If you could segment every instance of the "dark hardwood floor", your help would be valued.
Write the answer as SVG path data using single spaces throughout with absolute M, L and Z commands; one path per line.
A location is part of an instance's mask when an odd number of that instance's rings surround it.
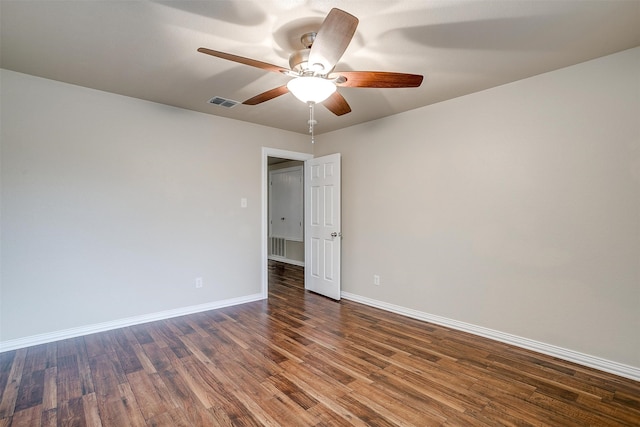
M 270 264 L 270 291 L 268 300 L 85 336 L 0 354 L 0 426 L 245 426 L 264 425 L 283 426 L 358 425 L 362 426 L 433 425 L 640 426 L 640 383 L 479 337 L 381 311 L 349 301 L 335 302 L 302 289 L 302 268 L 276 263 Z

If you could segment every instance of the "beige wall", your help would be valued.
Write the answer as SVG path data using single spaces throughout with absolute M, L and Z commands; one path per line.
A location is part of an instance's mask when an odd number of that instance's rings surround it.
M 310 148 L 306 136 L 198 113 L 2 70 L 1 75 L 1 172 L 2 206 L 0 340 L 5 341 L 255 294 L 261 293 L 261 230 L 262 146 L 309 153 Z M 195 289 L 195 277 L 203 277 L 204 287 Z M 242 210 L 239 199 L 248 198 L 248 207 Z
M 341 152 L 343 161 L 343 290 L 361 296 L 519 336 L 640 368 L 640 129 L 640 48 L 628 51 L 403 114 L 318 136 L 314 155 Z M 381 275 L 381 286 L 373 286 L 373 274 Z

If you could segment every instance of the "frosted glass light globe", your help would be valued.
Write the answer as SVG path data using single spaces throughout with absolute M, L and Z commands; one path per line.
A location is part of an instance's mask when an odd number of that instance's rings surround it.
M 297 98 L 303 102 L 307 103 L 311 102 L 315 103 L 319 103 L 325 100 L 336 91 L 336 87 L 334 83 L 323 78 L 311 76 L 301 76 L 290 80 L 287 85 L 288 90 Z

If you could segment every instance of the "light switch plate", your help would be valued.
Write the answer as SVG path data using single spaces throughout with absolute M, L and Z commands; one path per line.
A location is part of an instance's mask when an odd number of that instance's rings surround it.
M 241 200 L 240 204 L 242 208 L 246 208 L 247 206 L 247 198 L 241 198 Z

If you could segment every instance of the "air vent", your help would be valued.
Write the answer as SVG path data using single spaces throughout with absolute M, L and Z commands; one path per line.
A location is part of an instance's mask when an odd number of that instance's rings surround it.
M 208 103 L 227 108 L 231 108 L 235 106 L 241 102 L 237 101 L 220 97 L 216 96 L 207 101 L 209 102 Z

